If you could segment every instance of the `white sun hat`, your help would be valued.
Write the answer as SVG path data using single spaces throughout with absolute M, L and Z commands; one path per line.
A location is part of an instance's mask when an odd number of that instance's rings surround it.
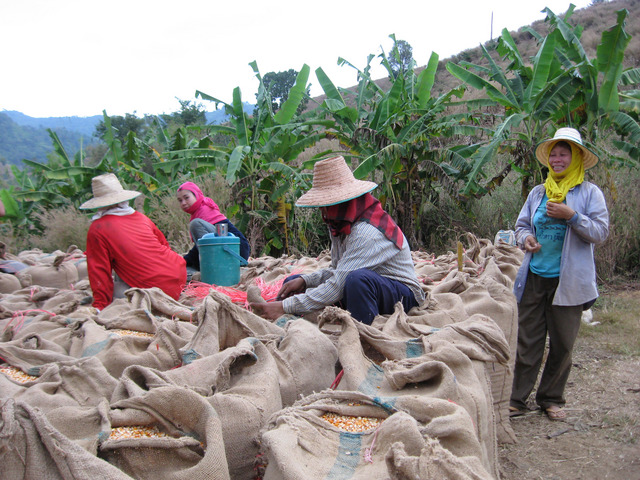
M 596 154 L 583 145 L 582 139 L 580 134 L 575 128 L 559 128 L 552 139 L 545 140 L 537 145 L 535 152 L 537 158 L 540 163 L 548 168 L 548 162 L 550 151 L 557 142 L 561 141 L 565 141 L 574 145 L 582 152 L 583 165 L 585 170 L 594 166 L 598 162 L 599 158 Z
M 376 188 L 377 184 L 373 182 L 360 180 L 356 179 L 342 156 L 339 156 L 319 161 L 314 165 L 313 182 L 312 188 L 300 197 L 296 203 L 297 207 L 322 207 L 329 206 L 345 202 L 365 194 Z
M 123 189 L 117 177 L 112 173 L 95 176 L 92 180 L 92 186 L 93 198 L 82 204 L 79 209 L 95 209 L 115 205 L 121 202 L 130 200 L 139 196 L 142 193 Z

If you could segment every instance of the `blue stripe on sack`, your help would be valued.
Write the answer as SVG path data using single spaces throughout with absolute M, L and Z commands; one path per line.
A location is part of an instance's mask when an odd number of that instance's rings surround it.
M 333 466 L 325 478 L 333 480 L 351 479 L 355 473 L 360 457 L 362 435 L 346 432 L 341 432 L 340 435 L 338 450 Z
M 396 397 L 379 397 L 380 388 L 384 380 L 384 374 L 382 369 L 378 365 L 372 364 L 369 369 L 364 379 L 360 384 L 356 390 L 370 396 L 385 409 L 392 410 L 395 408 Z
M 379 387 L 381 386 L 384 379 L 384 374 L 382 369 L 378 365 L 372 364 L 369 368 L 366 375 L 364 379 L 357 388 L 357 392 L 358 391 L 371 396 L 374 396 L 379 393 Z
M 93 356 L 101 352 L 106 347 L 110 340 L 110 338 L 101 341 L 93 344 L 89 346 L 82 352 L 81 356 L 82 358 L 89 357 Z
M 182 362 L 184 365 L 189 364 L 198 359 L 201 356 L 193 349 L 188 349 L 182 353 Z
M 424 355 L 424 350 L 422 342 L 418 339 L 411 339 L 406 342 L 406 358 L 415 358 Z

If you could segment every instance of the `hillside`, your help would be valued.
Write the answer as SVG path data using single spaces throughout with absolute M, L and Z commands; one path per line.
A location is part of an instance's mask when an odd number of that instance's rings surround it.
M 57 122 L 53 119 L 35 119 L 24 115 L 19 112 L 0 112 L 0 159 L 10 164 L 20 165 L 23 159 L 47 162 L 47 154 L 53 150 L 52 141 L 46 129 L 51 129 L 56 133 L 67 150 L 68 154 L 72 156 L 80 149 L 80 145 L 86 146 L 97 141 L 88 134 L 82 133 L 87 127 L 80 122 L 68 122 L 69 127 L 80 128 L 81 131 L 73 130 L 64 126 L 62 122 Z M 19 123 L 14 120 L 16 116 L 23 122 Z M 40 123 L 32 121 L 41 121 Z
M 102 119 L 102 115 L 96 115 L 88 117 L 31 117 L 20 112 L 4 110 L 0 112 L 0 161 L 16 165 L 20 165 L 23 159 L 34 160 L 40 162 L 47 162 L 47 155 L 54 150 L 47 129 L 55 131 L 67 150 L 68 154 L 72 156 L 79 151 L 81 143 L 83 147 L 100 142 L 93 136 L 96 127 Z M 217 124 L 224 123 L 228 117 L 222 108 L 215 111 L 205 113 L 208 124 Z M 244 110 L 249 114 L 253 113 L 254 105 L 244 101 Z
M 626 31 L 632 38 L 626 50 L 623 64 L 625 68 L 640 66 L 640 0 L 612 0 L 592 5 L 586 8 L 575 10 L 569 22 L 573 25 L 581 25 L 584 29 L 582 36 L 582 43 L 589 57 L 596 58 L 596 48 L 600 41 L 602 33 L 615 24 L 617 16 L 616 12 L 625 9 L 629 11 L 626 26 Z M 440 59 L 432 94 L 439 95 L 459 85 L 459 80 L 455 79 L 446 69 L 446 63 L 451 62 L 457 63 L 463 61 L 472 63 L 483 64 L 481 47 L 474 48 L 465 50 L 448 58 Z M 510 32 L 523 58 L 528 58 L 536 54 L 538 47 L 534 37 L 525 30 L 529 27 L 540 33 L 547 33 L 549 29 L 548 25 L 543 19 L 528 26 L 523 26 L 517 31 Z M 502 32 L 496 32 L 496 38 L 485 43 L 484 47 L 490 52 L 495 60 L 500 64 L 500 60 L 495 50 L 496 40 Z M 375 81 L 384 90 L 389 90 L 391 83 L 387 77 Z M 313 99 L 308 106 L 308 110 L 323 102 L 326 96 L 322 95 Z M 342 90 L 355 92 L 358 86 L 352 86 Z M 414 52 L 422 50 L 420 45 L 412 45 Z M 420 73 L 426 66 L 416 67 L 416 73 Z M 553 12 L 557 15 L 561 15 L 565 12 Z M 349 103 L 349 94 L 345 100 Z M 438 53 L 437 47 L 434 52 Z
M 18 165 L 24 159 L 46 162 L 48 153 L 52 151 L 51 141 L 46 129 L 55 130 L 71 156 L 79 150 L 81 141 L 84 146 L 99 142 L 93 136 L 97 124 L 102 118 L 101 114 L 88 117 L 62 117 L 34 118 L 15 111 L 0 111 L 0 161 Z M 597 3 L 587 8 L 576 10 L 569 23 L 581 25 L 584 29 L 582 36 L 582 44 L 590 57 L 596 57 L 596 47 L 600 41 L 602 32 L 615 24 L 617 11 L 626 8 L 629 12 L 626 28 L 627 33 L 632 36 L 624 58 L 624 68 L 640 66 L 640 0 L 613 0 L 607 2 Z M 479 46 L 461 52 L 449 58 L 440 60 L 433 90 L 433 95 L 439 95 L 457 86 L 460 82 L 451 76 L 446 69 L 446 63 L 464 61 L 482 64 L 482 54 Z M 531 25 L 510 33 L 518 45 L 519 50 L 524 58 L 534 55 L 538 49 L 534 37 L 525 30 L 529 27 L 541 33 L 545 33 L 549 27 L 544 21 L 537 21 Z M 227 118 L 223 108 L 212 112 L 206 112 L 207 124 L 219 124 L 225 122 Z M 485 48 L 492 53 L 497 62 L 501 62 L 494 50 L 496 39 L 485 42 Z M 314 97 L 308 105 L 308 110 L 323 102 L 325 95 Z M 390 85 L 389 78 L 382 78 L 375 81 L 383 89 L 388 89 Z M 246 101 L 244 111 L 251 114 L 254 106 Z M 356 85 L 342 89 L 346 91 L 355 91 Z M 421 51 L 422 45 L 413 45 L 414 51 Z M 421 66 L 415 70 L 419 73 L 425 66 Z M 347 93 L 346 97 L 347 103 L 351 100 Z M 559 15 L 565 12 L 553 12 Z

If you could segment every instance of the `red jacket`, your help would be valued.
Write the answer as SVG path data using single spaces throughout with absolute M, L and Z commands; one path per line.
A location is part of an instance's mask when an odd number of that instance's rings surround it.
M 171 297 L 177 300 L 186 282 L 186 267 L 184 258 L 171 249 L 164 235 L 149 218 L 138 212 L 126 216 L 106 215 L 93 221 L 87 234 L 87 259 L 89 279 L 94 298 L 93 306 L 101 310 L 113 301 L 113 286 L 112 270 L 131 287 L 142 288 L 158 287 Z

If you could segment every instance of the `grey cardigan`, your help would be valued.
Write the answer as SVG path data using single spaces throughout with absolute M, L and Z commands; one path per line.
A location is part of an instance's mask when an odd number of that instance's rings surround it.
M 594 245 L 602 242 L 607 238 L 609 230 L 609 216 L 603 193 L 597 186 L 586 181 L 571 189 L 566 196 L 566 203 L 578 214 L 568 221 L 561 257 L 559 281 L 553 301 L 553 305 L 568 306 L 582 305 L 598 297 L 594 255 Z M 544 185 L 537 185 L 530 193 L 517 219 L 515 231 L 518 244 L 522 247 L 527 236 L 531 235 L 536 236 L 533 224 L 533 217 L 543 198 L 545 191 Z M 520 303 L 525 286 L 532 254 L 527 251 L 514 284 L 514 294 Z

